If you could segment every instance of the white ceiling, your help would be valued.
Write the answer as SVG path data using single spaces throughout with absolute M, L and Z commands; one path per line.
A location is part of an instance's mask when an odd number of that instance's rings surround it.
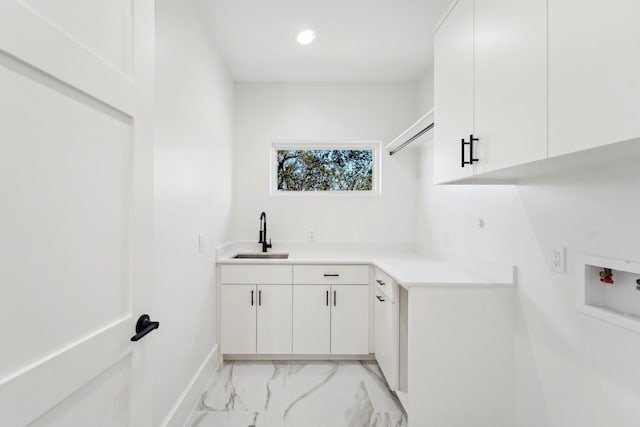
M 216 46 L 235 81 L 306 81 L 372 82 L 377 81 L 413 81 L 418 79 L 433 61 L 433 28 L 444 12 L 451 0 L 196 0 L 212 33 Z M 295 40 L 297 33 L 306 28 L 313 28 L 317 34 L 316 40 L 308 46 L 300 46 Z

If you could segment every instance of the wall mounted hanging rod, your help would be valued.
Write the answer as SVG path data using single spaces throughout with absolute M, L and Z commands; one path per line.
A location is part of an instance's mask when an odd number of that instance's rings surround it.
M 426 127 L 413 136 L 403 143 L 396 148 L 390 151 L 388 155 L 392 155 L 398 152 L 404 148 L 412 142 L 430 130 L 434 127 L 435 123 L 431 123 Z

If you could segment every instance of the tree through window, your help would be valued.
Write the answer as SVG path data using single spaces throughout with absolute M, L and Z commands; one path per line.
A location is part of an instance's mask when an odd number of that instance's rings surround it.
M 296 148 L 276 148 L 277 178 L 276 187 L 277 192 L 374 192 L 374 166 L 375 152 L 374 148 L 323 148 L 303 149 Z

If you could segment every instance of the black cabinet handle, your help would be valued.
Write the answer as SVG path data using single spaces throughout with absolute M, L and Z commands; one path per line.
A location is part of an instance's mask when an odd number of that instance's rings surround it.
M 337 294 L 335 290 L 333 292 L 333 303 L 334 307 L 336 306 L 337 302 L 337 297 L 336 299 Z
M 261 306 L 261 290 L 259 290 L 258 293 L 258 305 Z
M 324 277 L 338 277 L 341 275 L 334 273 L 330 273 L 332 274 L 326 273 L 325 272 Z
M 474 144 L 472 143 L 479 141 L 479 139 L 474 137 L 471 133 L 469 142 L 466 142 L 463 138 L 461 141 L 461 167 L 465 168 L 465 165 L 473 165 L 473 163 L 478 161 L 478 159 L 474 157 L 473 150 Z M 470 160 L 468 161 L 465 160 L 465 151 L 464 149 L 465 145 L 469 145 Z
M 139 318 L 136 324 L 136 335 L 132 336 L 130 340 L 136 342 L 154 330 L 159 328 L 159 322 L 155 321 L 151 321 L 148 314 L 142 314 Z
M 385 286 L 386 284 L 385 282 L 379 279 L 376 279 L 376 282 L 380 284 L 381 286 Z
M 384 302 L 385 300 L 385 299 L 378 295 L 376 295 L 376 297 L 380 302 Z
M 251 306 L 254 306 L 254 290 L 251 290 Z
M 329 306 L 329 292 L 327 289 L 326 294 L 326 306 Z

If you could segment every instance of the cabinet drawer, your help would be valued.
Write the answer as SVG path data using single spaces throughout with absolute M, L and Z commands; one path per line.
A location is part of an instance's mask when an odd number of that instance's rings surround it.
M 369 281 L 369 265 L 293 265 L 293 283 L 298 284 L 367 284 Z
M 384 294 L 391 302 L 395 303 L 397 300 L 398 285 L 394 279 L 381 270 L 376 268 L 375 271 L 375 281 L 376 289 Z
M 292 284 L 292 265 L 221 265 L 221 284 Z

